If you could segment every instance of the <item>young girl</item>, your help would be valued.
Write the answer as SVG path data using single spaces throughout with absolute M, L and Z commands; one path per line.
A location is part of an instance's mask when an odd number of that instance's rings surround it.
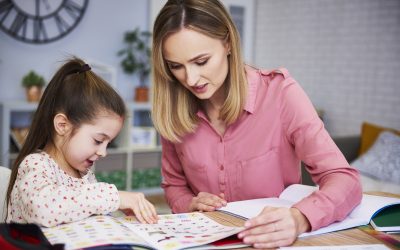
M 35 114 L 25 143 L 13 166 L 7 193 L 7 199 L 8 209 L 7 222 L 28 223 L 34 223 L 49 227 L 80 220 L 95 214 L 105 214 L 120 209 L 131 209 L 141 223 L 153 223 L 158 220 L 154 206 L 141 193 L 118 191 L 113 184 L 101 183 L 97 182 L 91 168 L 95 161 L 106 156 L 106 147 L 122 128 L 126 112 L 123 100 L 112 87 L 91 71 L 89 66 L 79 59 L 75 58 L 70 60 L 61 67 L 50 82 L 45 91 Z

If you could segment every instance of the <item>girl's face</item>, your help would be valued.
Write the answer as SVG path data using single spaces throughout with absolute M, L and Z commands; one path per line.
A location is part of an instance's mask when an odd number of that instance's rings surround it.
M 184 28 L 179 31 L 170 35 L 164 40 L 163 47 L 163 55 L 172 73 L 179 82 L 196 96 L 200 99 L 211 99 L 214 95 L 222 86 L 227 76 L 228 70 L 228 57 L 229 45 L 221 40 L 212 38 L 196 31 Z
M 106 149 L 111 140 L 117 136 L 123 125 L 123 118 L 114 113 L 108 113 L 102 112 L 93 122 L 82 124 L 68 140 L 62 145 L 62 149 L 65 160 L 69 167 L 84 173 L 92 166 L 95 161 L 102 157 L 106 156 Z

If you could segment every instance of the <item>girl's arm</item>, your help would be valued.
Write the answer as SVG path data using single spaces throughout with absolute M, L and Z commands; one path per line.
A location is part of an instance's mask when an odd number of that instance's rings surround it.
M 31 223 L 36 223 L 48 227 L 54 226 L 62 223 L 66 223 L 83 219 L 93 214 L 106 214 L 119 208 L 120 202 L 117 188 L 113 184 L 101 183 L 76 183 L 81 180 L 66 179 L 60 180 L 55 171 L 46 162 L 41 154 L 34 154 L 27 157 L 21 164 L 19 168 L 14 192 L 18 192 L 17 197 L 20 199 L 12 200 L 12 203 L 18 203 L 18 206 L 11 205 L 14 210 L 20 208 L 20 212 L 24 220 Z

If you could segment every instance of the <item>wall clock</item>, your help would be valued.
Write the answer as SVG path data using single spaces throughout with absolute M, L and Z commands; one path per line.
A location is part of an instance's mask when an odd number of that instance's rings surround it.
M 9 35 L 18 40 L 29 43 L 38 44 L 43 44 L 55 41 L 69 34 L 79 23 L 83 16 L 87 8 L 88 0 L 2 0 L 0 3 L 0 29 Z

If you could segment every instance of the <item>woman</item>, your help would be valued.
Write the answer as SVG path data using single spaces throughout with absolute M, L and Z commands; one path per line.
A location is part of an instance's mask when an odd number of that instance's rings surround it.
M 171 1 L 166 3 L 156 18 L 153 31 L 153 60 L 154 90 L 152 115 L 155 126 L 162 137 L 162 186 L 173 212 L 212 211 L 231 201 L 277 196 L 289 185 L 301 182 L 300 161 L 304 161 L 313 179 L 320 187 L 319 191 L 300 201 L 290 208 L 277 208 L 267 207 L 256 217 L 246 222 L 244 231 L 238 234 L 244 241 L 258 248 L 278 247 L 292 244 L 301 233 L 319 228 L 344 218 L 361 201 L 361 188 L 357 171 L 351 168 L 328 134 L 311 103 L 299 85 L 285 69 L 269 71 L 260 70 L 244 65 L 240 49 L 239 35 L 228 13 L 219 1 L 197 0 Z

